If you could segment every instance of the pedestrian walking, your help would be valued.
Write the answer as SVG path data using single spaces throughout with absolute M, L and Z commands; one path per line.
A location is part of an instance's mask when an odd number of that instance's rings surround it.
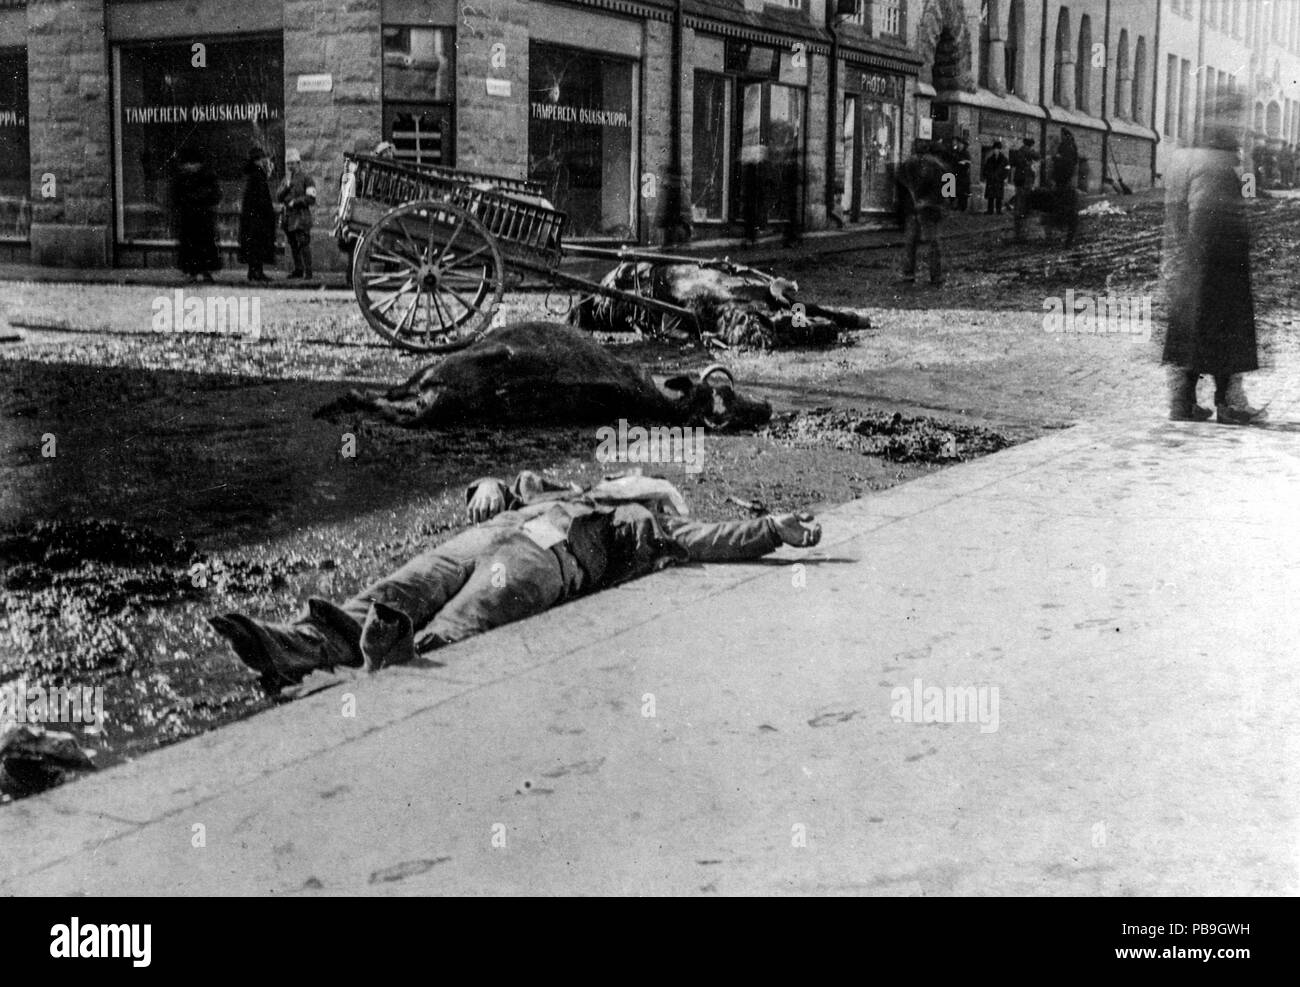
M 1059 192 L 1074 187 L 1079 161 L 1079 155 L 1075 139 L 1070 131 L 1063 127 L 1055 150 L 1051 159 L 1050 173 L 1054 189 Z
M 1014 242 L 1027 242 L 1024 228 L 1029 209 L 1029 194 L 1035 179 L 1034 165 L 1040 157 L 1034 146 L 1035 139 L 1027 137 L 1022 139 L 1022 145 L 1011 152 L 1010 159 L 1011 176 L 1015 191 L 1013 203 L 1013 215 L 1014 221 L 1013 236 Z
M 927 259 L 930 284 L 937 286 L 943 284 L 940 226 L 943 215 L 942 192 L 946 169 L 944 161 L 932 153 L 929 142 L 919 140 L 914 143 L 912 156 L 900 165 L 897 172 L 900 208 L 904 216 L 905 239 L 905 253 L 901 280 L 905 283 L 914 283 L 916 272 L 917 255 L 921 244 L 927 245 Z
M 176 265 L 191 284 L 200 280 L 213 283 L 213 273 L 221 268 L 215 214 L 221 198 L 221 190 L 214 171 L 197 149 L 188 146 L 179 155 L 170 190 L 173 221 L 173 234 L 177 239 Z
M 1003 151 L 1003 144 L 999 141 L 995 141 L 991 152 L 985 159 L 981 169 L 984 185 L 984 194 L 986 201 L 986 214 L 994 214 L 1001 215 L 1005 190 L 1005 184 L 1010 171 L 1009 157 Z
M 271 169 L 270 159 L 263 149 L 255 146 L 251 149 L 244 169 L 246 180 L 241 206 L 239 240 L 239 260 L 248 265 L 248 281 L 253 282 L 270 282 L 264 271 L 264 265 L 275 263 L 275 211 L 268 181 Z
M 316 202 L 317 192 L 314 182 L 302 167 L 300 152 L 295 148 L 288 148 L 285 157 L 287 173 L 277 197 L 284 209 L 282 222 L 289 244 L 293 261 L 293 271 L 288 275 L 288 279 L 310 279 L 313 275 L 310 236 L 312 225 L 312 208 Z
M 1178 421 L 1206 421 L 1212 413 L 1195 402 L 1196 386 L 1201 374 L 1213 375 L 1215 387 L 1215 413 L 1220 424 L 1247 425 L 1263 420 L 1265 411 L 1248 406 L 1238 375 L 1259 369 L 1251 282 L 1249 222 L 1237 172 L 1243 118 L 1241 98 L 1230 93 L 1220 97 L 1207 112 L 1207 123 L 1195 146 L 1175 151 L 1166 174 L 1166 224 L 1162 273 L 1169 314 L 1162 361 L 1170 367 L 1170 419 Z

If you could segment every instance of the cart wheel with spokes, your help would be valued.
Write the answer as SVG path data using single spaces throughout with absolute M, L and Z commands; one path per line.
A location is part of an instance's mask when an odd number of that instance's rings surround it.
M 365 319 L 377 333 L 401 348 L 419 352 L 447 352 L 463 348 L 487 331 L 504 289 L 504 264 L 497 242 L 473 214 L 450 202 L 421 201 L 404 204 L 385 214 L 360 240 L 353 259 L 353 288 Z

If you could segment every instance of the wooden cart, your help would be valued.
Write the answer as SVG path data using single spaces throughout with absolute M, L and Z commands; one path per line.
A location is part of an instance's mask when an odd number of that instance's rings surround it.
M 566 215 L 550 206 L 536 183 L 488 174 L 409 163 L 367 155 L 346 155 L 334 236 L 352 249 L 352 284 L 364 318 L 377 333 L 401 348 L 421 352 L 447 352 L 466 346 L 488 330 L 507 284 L 519 284 L 530 273 L 555 286 L 618 298 L 696 329 L 694 316 L 687 309 L 562 272 L 558 267 L 565 254 L 607 258 L 618 263 L 637 260 L 707 262 L 563 243 Z

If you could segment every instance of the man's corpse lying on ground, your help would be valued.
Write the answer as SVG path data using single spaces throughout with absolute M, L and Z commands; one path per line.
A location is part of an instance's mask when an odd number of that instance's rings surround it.
M 260 674 L 263 685 L 271 692 L 301 682 L 310 672 L 344 666 L 372 670 L 417 659 L 420 655 L 490 629 L 540 613 L 571 598 L 638 577 L 677 562 L 753 561 L 785 545 L 809 548 L 819 543 L 821 531 L 811 514 L 800 512 L 740 521 L 706 523 L 689 518 L 684 498 L 668 481 L 637 474 L 608 479 L 587 490 L 550 481 L 524 471 L 510 485 L 493 478 L 478 480 L 465 492 L 472 527 L 421 554 L 339 606 L 318 598 L 310 599 L 304 611 L 289 623 L 272 623 L 233 613 L 212 618 L 210 624 L 229 641 L 242 661 Z

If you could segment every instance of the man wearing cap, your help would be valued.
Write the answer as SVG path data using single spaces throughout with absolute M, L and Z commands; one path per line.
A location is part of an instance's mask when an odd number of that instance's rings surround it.
M 317 191 L 314 182 L 302 168 L 300 152 L 295 148 L 290 148 L 286 150 L 285 159 L 288 173 L 278 195 L 278 200 L 284 207 L 282 223 L 288 239 L 293 259 L 293 271 L 287 276 L 291 279 L 309 279 L 313 277 L 310 238 L 312 223 L 312 208 L 316 202 Z
M 214 629 L 229 640 L 241 660 L 258 673 L 269 692 L 301 681 L 310 671 L 342 665 L 370 670 L 414 660 L 419 654 L 542 612 L 568 599 L 653 572 L 678 561 L 735 561 L 761 558 L 783 544 L 808 548 L 819 542 L 822 530 L 809 513 L 793 513 L 741 521 L 709 523 L 689 519 L 683 496 L 666 480 L 636 474 L 608 479 L 588 490 L 547 480 L 526 470 L 509 485 L 492 477 L 479 480 L 466 491 L 468 515 L 474 526 L 421 554 L 339 606 L 315 597 L 292 623 L 272 623 L 233 613 L 209 619 Z

